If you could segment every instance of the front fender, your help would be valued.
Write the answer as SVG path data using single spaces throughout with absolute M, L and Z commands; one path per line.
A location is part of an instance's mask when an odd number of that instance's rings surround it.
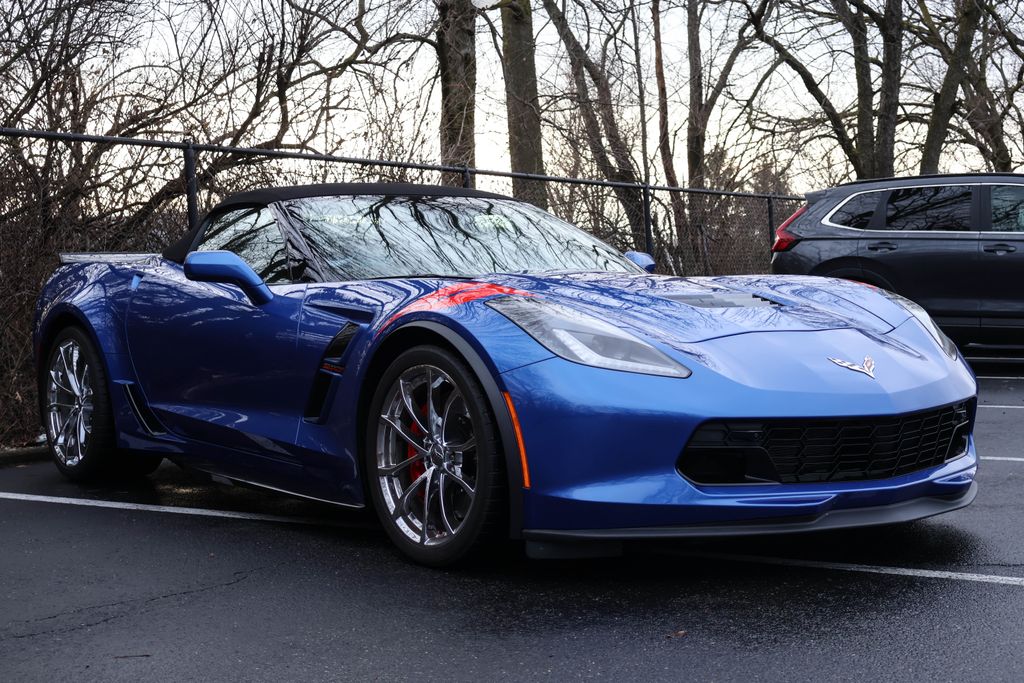
M 391 321 L 380 330 L 384 333 L 374 346 L 375 353 L 394 335 L 412 330 L 421 330 L 440 337 L 459 353 L 465 360 L 480 382 L 499 430 L 506 466 L 509 492 L 510 536 L 517 538 L 522 535 L 524 476 L 514 424 L 504 394 L 506 388 L 501 378 L 502 373 L 553 357 L 551 353 L 502 315 L 485 305 L 484 300 L 474 300 L 438 310 L 416 310 Z

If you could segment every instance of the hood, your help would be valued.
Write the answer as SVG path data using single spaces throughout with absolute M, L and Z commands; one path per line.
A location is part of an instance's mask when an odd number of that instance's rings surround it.
M 909 317 L 907 312 L 870 288 L 861 284 L 825 278 L 793 276 L 733 276 L 686 278 L 656 275 L 588 272 L 538 276 L 526 275 L 503 275 L 481 278 L 493 283 L 525 291 L 595 316 L 634 334 L 659 340 L 670 345 L 691 344 L 732 335 L 771 331 L 795 332 L 838 329 L 857 329 L 873 335 L 886 334 Z

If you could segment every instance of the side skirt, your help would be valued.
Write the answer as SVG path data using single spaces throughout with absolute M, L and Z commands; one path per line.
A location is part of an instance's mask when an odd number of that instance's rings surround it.
M 208 476 L 214 482 L 230 486 L 238 486 L 271 491 L 295 497 L 352 509 L 364 509 L 366 504 L 352 504 L 313 496 L 257 482 L 236 477 L 230 477 L 215 471 L 197 467 L 175 460 L 175 464 L 187 471 L 198 472 Z

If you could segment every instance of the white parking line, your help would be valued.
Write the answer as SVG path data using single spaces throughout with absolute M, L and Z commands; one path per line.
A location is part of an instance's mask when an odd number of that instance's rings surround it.
M 834 570 L 853 572 L 954 580 L 1018 586 L 1024 586 L 1024 577 L 1018 577 L 885 566 L 866 565 L 772 557 L 714 553 L 679 553 L 684 556 L 691 557 L 749 563 Z M 130 510 L 188 515 L 312 525 L 339 525 L 333 521 L 311 518 L 290 517 L 267 514 L 145 504 L 5 492 L 0 492 L 0 499 L 8 500 Z M 1006 460 L 1012 458 L 983 458 Z M 1024 457 L 1011 460 L 1024 461 Z
M 8 492 L 0 492 L 0 499 L 105 508 L 121 509 L 198 516 L 227 518 L 310 525 L 337 525 L 336 521 L 313 518 L 293 517 L 266 514 L 184 507 L 168 506 L 88 499 L 49 496 Z
M 1024 409 L 1024 405 L 1014 405 L 992 404 L 978 404 L 978 408 L 988 408 L 1011 409 Z
M 1016 462 L 1024 462 L 1024 457 L 1011 457 L 989 456 L 980 456 L 981 460 L 1007 461 Z
M 1024 577 L 1019 577 L 972 573 L 885 566 L 830 562 L 773 557 L 710 553 L 681 553 L 689 557 L 723 560 L 738 562 L 854 572 L 952 580 L 1019 586 L 1024 587 Z

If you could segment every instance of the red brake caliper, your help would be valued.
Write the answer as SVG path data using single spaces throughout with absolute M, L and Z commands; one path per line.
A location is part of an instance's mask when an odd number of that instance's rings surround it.
M 417 462 L 412 463 L 408 468 L 410 478 L 409 483 L 416 481 L 426 470 L 425 461 L 422 459 Z M 410 425 L 410 431 L 415 436 L 419 436 L 424 434 L 417 424 L 414 420 Z M 407 459 L 412 459 L 417 455 L 417 451 L 411 444 L 407 444 Z M 420 492 L 415 495 L 422 498 L 424 493 Z

